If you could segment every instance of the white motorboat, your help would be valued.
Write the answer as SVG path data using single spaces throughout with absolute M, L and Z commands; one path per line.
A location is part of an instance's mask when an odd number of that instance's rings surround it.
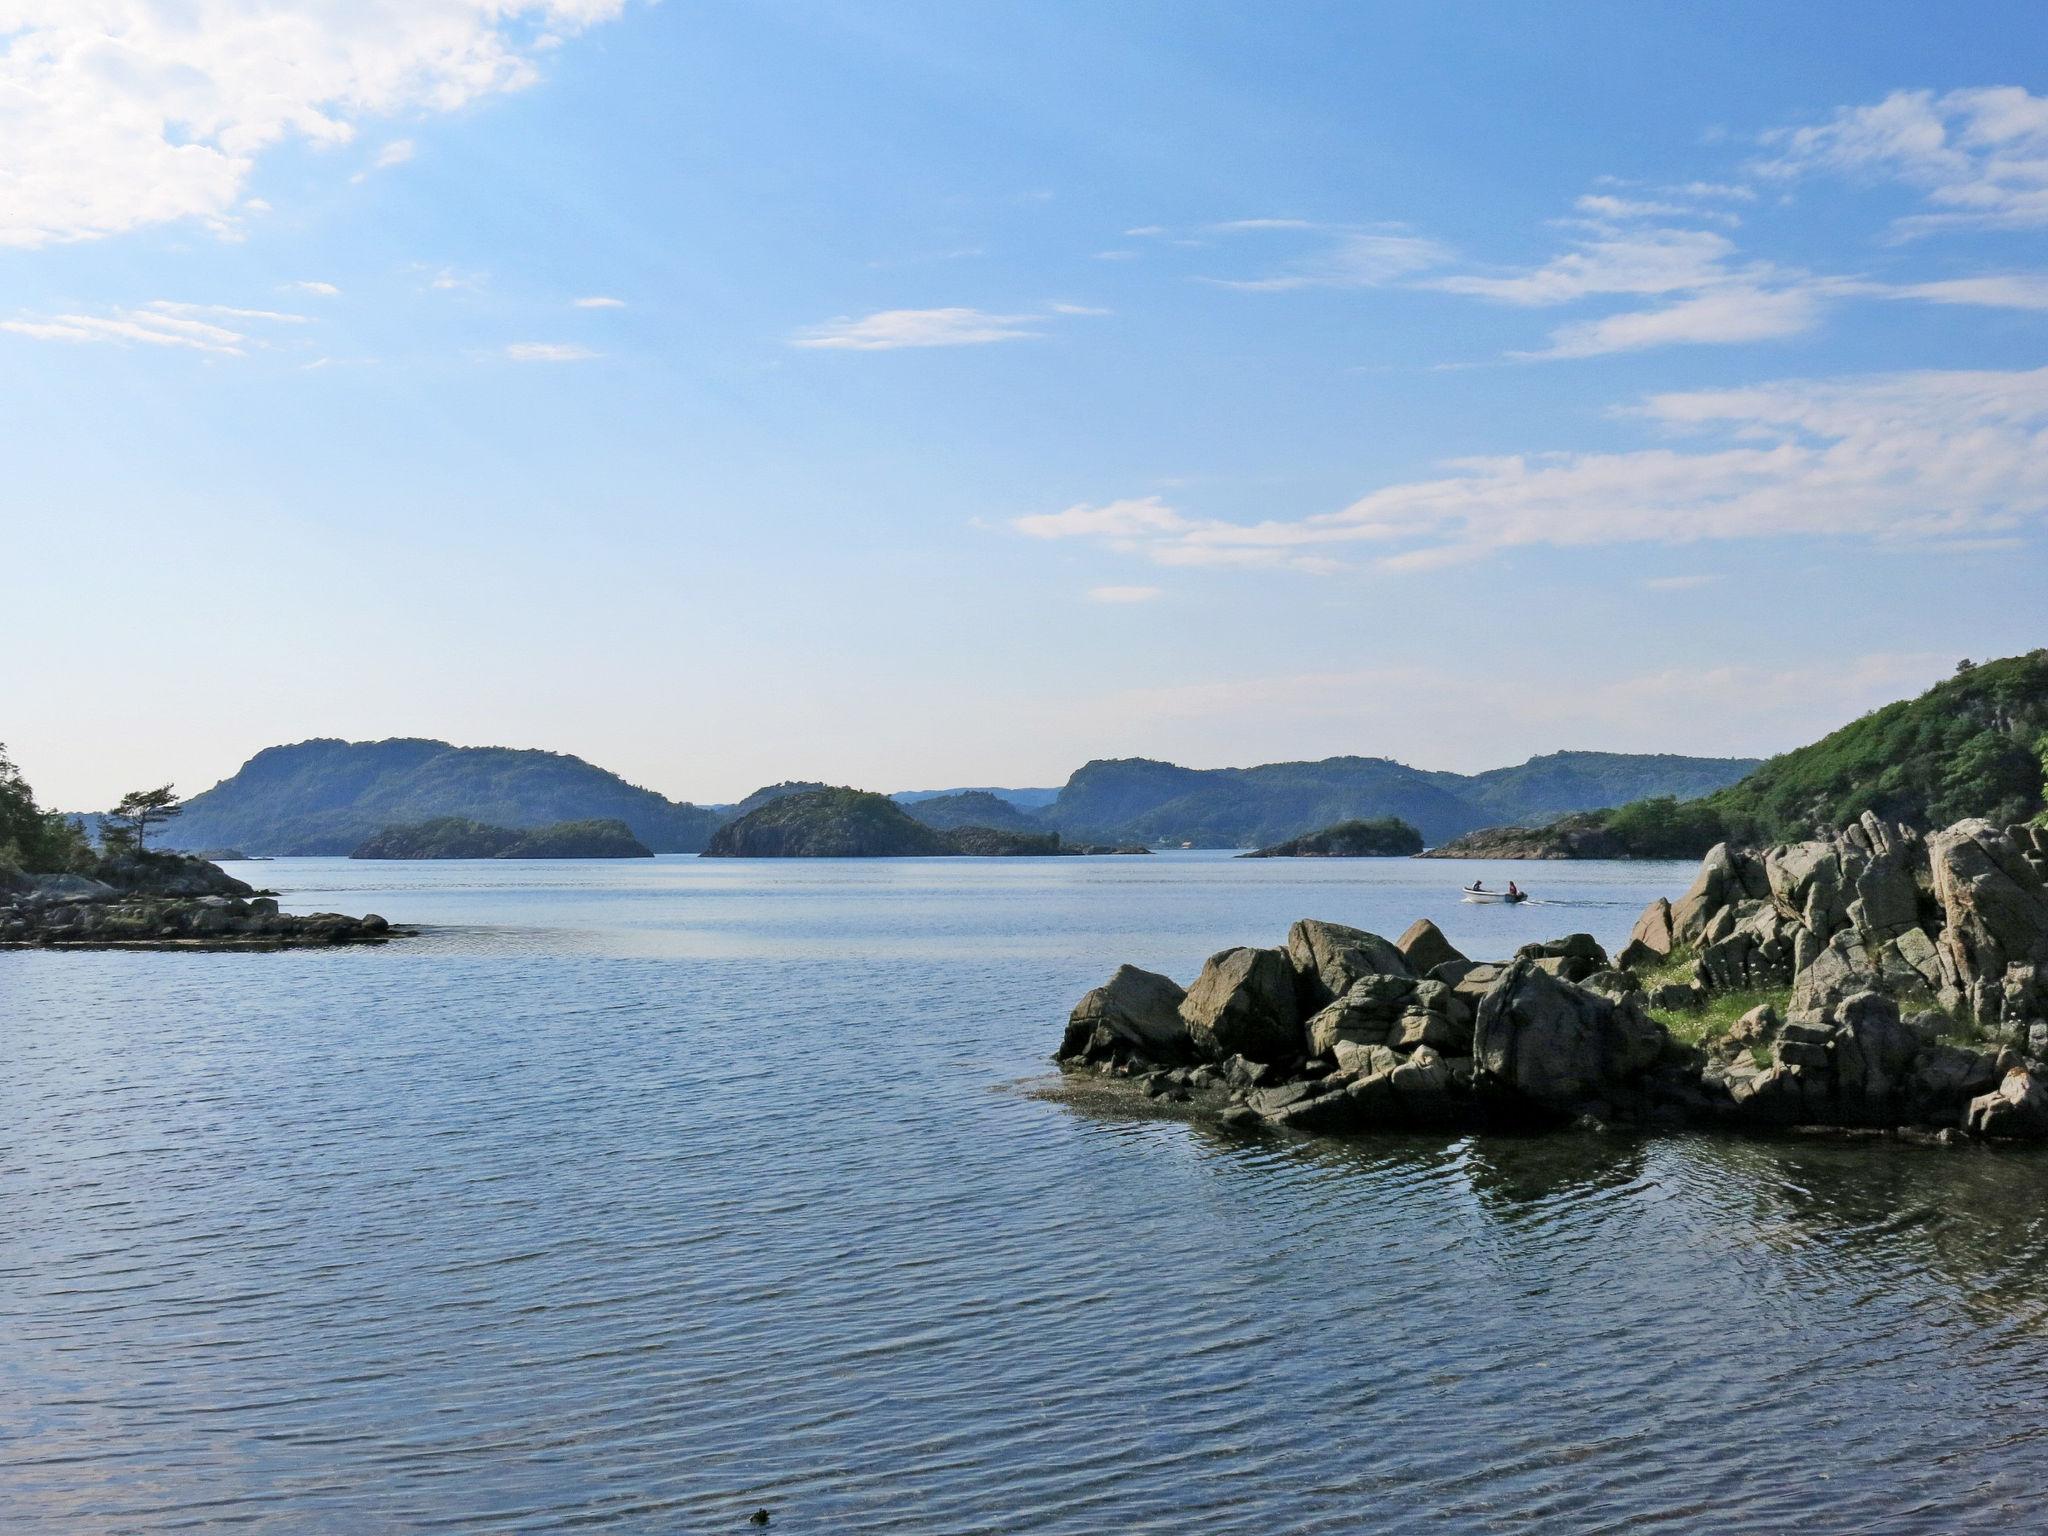
M 1471 903 L 1497 903 L 1514 904 L 1528 899 L 1528 893 L 1486 890 L 1470 886 L 1463 888 L 1463 901 Z

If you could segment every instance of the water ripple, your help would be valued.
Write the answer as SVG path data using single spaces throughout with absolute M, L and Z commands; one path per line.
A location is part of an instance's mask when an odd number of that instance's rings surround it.
M 1254 1139 L 1109 1105 L 1069 1109 L 1028 1092 L 1071 997 L 1129 957 L 1188 974 L 1202 954 L 1312 911 L 1395 932 L 1432 899 L 1431 873 L 1159 861 L 973 861 L 783 870 L 659 861 L 630 870 L 365 869 L 320 860 L 263 867 L 296 908 L 366 907 L 433 923 L 418 945 L 341 955 L 13 955 L 1 960 L 0 1493 L 10 1531 L 737 1531 L 765 1503 L 784 1532 L 1928 1531 L 2027 1525 L 2047 1463 L 2048 1206 L 2042 1157 L 1813 1142 L 1406 1136 L 1339 1144 Z M 1612 930 L 1671 873 L 1585 866 L 1546 876 Z M 1537 937 L 1471 908 L 1428 912 L 1468 946 Z

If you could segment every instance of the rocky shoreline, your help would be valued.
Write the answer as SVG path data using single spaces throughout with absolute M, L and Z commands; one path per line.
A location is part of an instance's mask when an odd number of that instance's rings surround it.
M 1333 922 L 1297 921 L 1280 947 L 1229 949 L 1211 957 L 1191 987 L 1127 965 L 1076 1005 L 1056 1057 L 1064 1072 L 1124 1083 L 1150 1101 L 1236 1126 L 1327 1135 L 1398 1129 L 1564 1126 L 1886 1133 L 1935 1141 L 2048 1138 L 2048 847 L 2038 830 L 1969 820 L 1927 837 L 1867 817 L 1833 837 L 1755 851 L 1715 847 L 1679 902 L 1653 902 L 1616 958 L 1584 933 L 1523 948 L 1507 961 L 1477 962 L 1459 954 L 1433 924 L 1421 920 L 1395 941 Z
M 395 936 L 412 936 L 413 930 L 397 928 L 375 913 L 357 917 L 329 912 L 302 916 L 280 913 L 274 894 L 260 891 L 201 859 L 150 853 L 102 860 L 92 874 L 13 876 L 0 885 L 0 948 L 285 949 L 383 943 Z

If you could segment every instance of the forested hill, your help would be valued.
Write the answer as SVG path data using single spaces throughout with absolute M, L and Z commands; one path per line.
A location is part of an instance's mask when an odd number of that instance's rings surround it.
M 1853 822 L 1866 813 L 1926 830 L 1978 816 L 2006 826 L 2044 815 L 2044 777 L 2048 777 L 2048 649 L 1978 665 L 1964 662 L 1954 675 L 1917 697 L 1887 705 L 1807 745 L 1768 760 L 1742 781 L 1690 800 L 1661 794 L 1588 815 L 1567 817 L 1532 832 L 1465 839 L 1439 852 L 1463 857 L 1694 858 L 1722 840 L 1751 847 L 1803 840 Z
M 1071 840 L 1104 839 L 1219 847 L 1267 846 L 1342 821 L 1396 817 L 1418 829 L 1433 844 L 1479 827 L 1509 822 L 1546 820 L 1566 811 L 1600 808 L 1649 794 L 1696 794 L 1732 783 L 1756 766 L 1755 760 L 1562 751 L 1477 775 L 1418 770 L 1386 758 L 1348 757 L 1227 769 L 1193 769 L 1149 759 L 1099 760 L 1077 770 L 1043 818 Z
M 1816 827 L 1839 827 L 1866 812 L 1926 828 L 1980 815 L 2003 825 L 2028 820 L 2043 811 L 2043 754 L 2048 751 L 2048 649 L 1977 665 L 1964 663 L 1954 675 L 1916 698 L 1887 705 L 1808 745 L 1770 759 L 1743 782 L 1707 796 L 1703 805 L 1718 815 L 1730 837 L 1761 845 L 1811 836 Z
M 235 847 L 261 854 L 347 854 L 385 827 L 453 816 L 506 828 L 530 829 L 567 821 L 617 819 L 656 852 L 699 852 L 722 819 L 716 812 L 671 800 L 573 756 L 539 750 L 458 747 L 436 740 L 403 738 L 372 742 L 317 739 L 260 751 L 230 778 L 189 800 L 184 814 L 169 826 L 164 842 L 178 848 Z

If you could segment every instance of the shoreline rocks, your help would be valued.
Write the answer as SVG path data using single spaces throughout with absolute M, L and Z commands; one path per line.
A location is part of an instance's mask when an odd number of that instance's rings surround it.
M 412 935 L 376 914 L 355 917 L 331 912 L 301 916 L 280 913 L 276 899 L 206 862 L 176 855 L 148 854 L 101 861 L 94 875 L 64 874 L 19 877 L 9 890 L 0 890 L 0 948 L 284 949 L 387 942 L 391 937 Z
M 1757 851 L 1715 847 L 1680 900 L 1652 902 L 1613 961 L 1588 934 L 1525 946 L 1506 963 L 1467 960 L 1429 922 L 1417 922 L 1396 942 L 1339 923 L 1301 920 L 1278 948 L 1234 948 L 1212 956 L 1185 994 L 1171 979 L 1126 967 L 1076 1007 L 1056 1059 L 1064 1071 L 1130 1079 L 1146 1097 L 1241 1126 L 1328 1135 L 1427 1127 L 1596 1126 L 1897 1134 L 1921 1141 L 2048 1140 L 2048 838 L 1969 820 L 1927 837 L 1867 818 L 1829 838 Z M 1651 1010 L 1701 1007 L 1734 991 L 1775 996 L 1696 1044 L 1679 1038 Z M 1668 979 L 1690 964 L 1690 983 Z

